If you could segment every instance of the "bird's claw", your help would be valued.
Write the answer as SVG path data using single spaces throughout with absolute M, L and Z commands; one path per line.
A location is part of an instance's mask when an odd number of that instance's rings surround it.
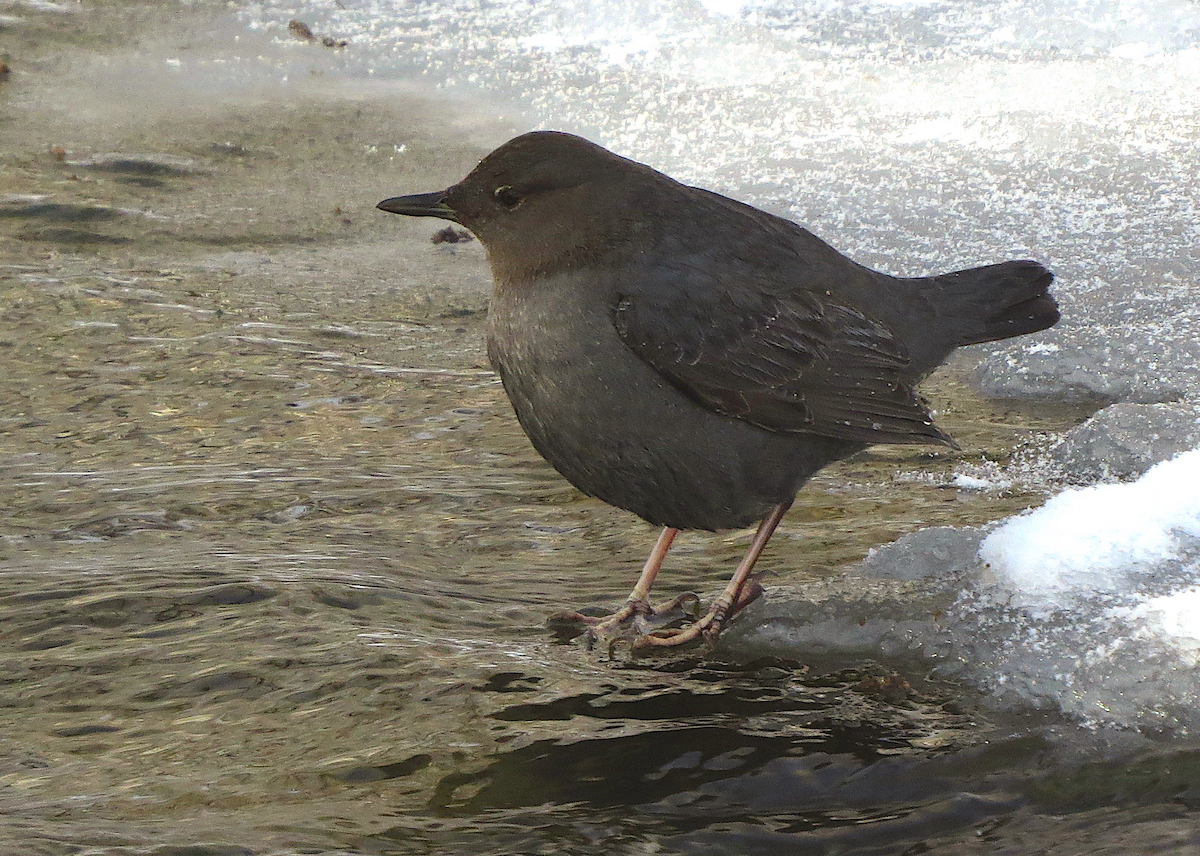
M 653 648 L 678 647 L 702 640 L 709 649 L 713 648 L 725 620 L 727 608 L 718 603 L 707 615 L 687 627 L 656 630 L 643 635 L 634 641 L 632 647 L 634 653 L 643 652 Z
M 617 644 L 626 641 L 633 643 L 639 638 L 697 616 L 700 600 L 698 595 L 688 592 L 656 606 L 645 600 L 628 600 L 619 610 L 609 615 L 592 615 L 590 610 L 560 612 L 547 618 L 546 626 L 560 639 L 566 641 L 585 635 L 587 648 L 591 650 L 598 644 L 606 644 L 611 654 Z
M 547 620 L 547 626 L 564 641 L 584 636 L 587 650 L 594 650 L 599 644 L 612 659 L 619 645 L 628 644 L 633 655 L 661 648 L 678 647 L 702 640 L 710 650 L 714 647 L 721 631 L 728 620 L 759 597 L 763 591 L 755 576 L 744 585 L 733 605 L 719 599 L 706 615 L 699 616 L 700 598 L 692 592 L 682 594 L 667 602 L 654 606 L 643 600 L 629 600 L 616 612 L 606 616 L 572 611 L 558 613 Z M 674 626 L 690 619 L 692 623 L 684 627 Z

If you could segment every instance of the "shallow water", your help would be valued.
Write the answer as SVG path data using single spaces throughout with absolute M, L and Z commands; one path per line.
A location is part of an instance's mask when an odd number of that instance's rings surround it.
M 98 4 L 60 9 L 17 3 L 0 34 L 15 73 L 0 91 L 4 196 L 0 201 L 0 485 L 0 680 L 0 848 L 11 853 L 748 853 L 921 852 L 1186 853 L 1196 846 L 1195 750 L 1176 739 L 1157 747 L 1131 735 L 1088 735 L 1052 716 L 993 712 L 967 688 L 927 679 L 921 664 L 738 662 L 722 649 L 631 662 L 555 642 L 542 623 L 556 609 L 620 602 L 655 534 L 645 524 L 576 493 L 531 452 L 481 351 L 488 278 L 479 244 L 432 245 L 430 225 L 373 213 L 378 198 L 456 180 L 512 118 L 478 102 L 438 102 L 418 89 L 325 78 L 319 62 L 202 8 L 159 14 L 153 4 Z M 924 525 L 988 522 L 1040 499 L 1044 486 L 1026 479 L 1003 491 L 959 491 L 950 485 L 956 467 L 1008 461 L 1014 449 L 1086 416 L 1087 407 L 1018 408 L 978 401 L 961 379 L 966 363 L 936 375 L 927 390 L 963 453 L 880 448 L 823 472 L 802 494 L 764 559 L 778 588 L 844 569 L 871 548 Z M 751 536 L 740 533 L 681 538 L 660 593 L 717 590 Z M 179 57 L 236 71 L 179 77 L 167 61 Z M 145 102 L 129 105 L 128 75 L 153 84 Z M 256 69 L 263 58 L 293 74 L 288 88 Z

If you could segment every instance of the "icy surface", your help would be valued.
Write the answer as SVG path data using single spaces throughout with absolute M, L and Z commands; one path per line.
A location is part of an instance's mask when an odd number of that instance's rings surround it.
M 872 651 L 878 656 L 934 660 L 943 672 L 974 682 L 1000 707 L 1057 708 L 1084 723 L 1179 735 L 1200 728 L 1200 449 L 1157 465 L 1136 482 L 1066 490 L 1035 511 L 1012 518 L 990 532 L 941 528 L 922 530 L 874 552 L 852 576 L 822 583 L 753 608 L 728 642 L 735 651 L 821 658 L 831 650 Z
M 1048 399 L 1072 402 L 1124 402 L 1153 403 L 1200 397 L 1200 348 L 1194 308 L 1175 304 L 1174 298 L 1164 293 L 1161 304 L 1144 307 L 1139 314 L 1130 313 L 1127 323 L 1111 324 L 1101 320 L 1112 308 L 1076 306 L 1076 315 L 1063 326 L 1041 334 L 1043 341 L 1035 343 L 1017 342 L 997 348 L 976 367 L 975 384 L 986 395 L 999 398 Z
M 688 181 L 722 191 L 798 220 L 857 260 L 892 273 L 932 273 L 1015 257 L 1042 259 L 1056 271 L 1066 318 L 1060 331 L 999 348 L 979 380 L 990 395 L 1170 402 L 1195 387 L 1197 247 L 1200 243 L 1197 129 L 1200 124 L 1200 5 L 1182 0 L 820 0 L 736 0 L 551 3 L 384 0 L 351 3 L 267 1 L 246 6 L 241 17 L 301 57 L 313 51 L 286 31 L 292 17 L 350 44 L 342 52 L 321 52 L 328 70 L 473 98 L 513 117 L 513 132 L 543 127 L 574 131 Z M 1060 351 L 1029 352 L 1040 340 L 1061 346 Z
M 1139 476 L 1155 464 L 1200 445 L 1200 402 L 1181 402 L 1170 404 L 1117 403 L 1100 411 L 1090 419 L 1067 432 L 1049 451 L 1050 458 L 1075 480 L 1090 482 Z
M 931 527 L 903 537 L 890 545 L 872 550 L 859 568 L 859 574 L 880 579 L 913 580 L 928 580 L 933 585 L 948 585 L 955 593 L 960 586 L 960 581 L 976 564 L 976 554 L 983 531 L 975 528 Z

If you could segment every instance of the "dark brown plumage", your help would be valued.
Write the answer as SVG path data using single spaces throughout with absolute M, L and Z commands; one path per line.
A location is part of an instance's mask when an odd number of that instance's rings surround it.
M 689 629 L 644 635 L 637 644 L 676 644 L 702 635 L 713 639 L 728 613 L 746 599 L 746 580 L 761 548 L 804 482 L 822 467 L 874 443 L 954 443 L 935 424 L 914 386 L 957 347 L 1046 329 L 1059 318 L 1048 271 L 1033 261 L 1015 261 L 933 277 L 897 278 L 859 266 L 806 230 L 788 221 L 703 189 L 688 186 L 573 135 L 539 131 L 517 137 L 486 157 L 463 181 L 444 191 L 389 199 L 377 206 L 388 212 L 453 220 L 475 232 L 487 249 L 495 284 L 489 315 L 488 352 L 523 427 L 540 453 L 579 489 L 667 528 L 625 608 L 599 626 L 610 634 L 629 620 L 644 630 L 649 585 L 677 529 L 734 529 L 764 519 L 752 550 L 712 611 Z

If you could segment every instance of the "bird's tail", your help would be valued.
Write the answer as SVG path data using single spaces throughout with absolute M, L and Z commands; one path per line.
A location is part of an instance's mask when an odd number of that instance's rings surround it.
M 952 343 L 955 347 L 1000 340 L 1049 328 L 1059 320 L 1059 310 L 1048 290 L 1053 280 L 1053 274 L 1039 263 L 1032 261 L 1010 261 L 932 277 L 925 280 L 932 292 L 927 294 L 936 306 L 939 316 L 956 321 L 954 328 L 958 340 Z

